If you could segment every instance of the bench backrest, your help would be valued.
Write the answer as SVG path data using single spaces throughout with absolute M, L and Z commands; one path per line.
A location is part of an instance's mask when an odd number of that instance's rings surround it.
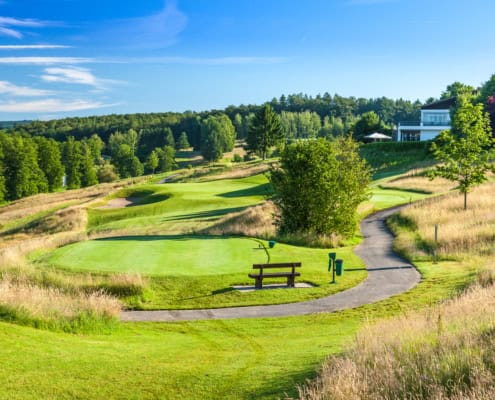
M 257 269 L 276 268 L 289 268 L 302 267 L 301 262 L 295 262 L 291 263 L 278 263 L 258 264 L 253 264 L 253 269 Z

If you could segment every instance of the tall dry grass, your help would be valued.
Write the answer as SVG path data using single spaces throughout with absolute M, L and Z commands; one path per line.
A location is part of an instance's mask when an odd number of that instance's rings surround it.
M 261 238 L 273 238 L 276 234 L 276 229 L 273 223 L 273 216 L 276 211 L 275 206 L 272 201 L 267 201 L 259 205 L 251 207 L 239 212 L 227 214 L 223 217 L 214 225 L 203 230 L 198 233 L 212 235 L 242 235 Z
M 0 231 L 0 318 L 27 325 L 74 332 L 107 326 L 120 311 L 122 306 L 119 297 L 138 296 L 143 295 L 147 282 L 138 274 L 81 274 L 71 273 L 32 264 L 25 257 L 36 251 L 48 251 L 72 243 L 87 239 L 86 229 L 87 223 L 86 207 L 119 189 L 132 183 L 132 179 L 119 182 L 66 192 L 38 195 L 20 200 L 0 209 L 0 220 L 12 227 Z
M 437 251 L 439 257 L 450 258 L 459 258 L 476 255 L 482 256 L 495 254 L 495 183 L 488 183 L 474 188 L 472 192 L 468 194 L 468 210 L 463 210 L 463 197 L 458 193 L 453 193 L 437 198 L 418 203 L 401 211 L 399 216 L 392 218 L 392 224 L 409 227 L 409 231 L 414 233 L 416 237 L 414 241 L 407 236 L 399 234 L 397 246 L 404 249 L 408 256 L 418 258 L 431 255 L 436 246 L 434 237 L 436 224 L 438 228 L 438 242 Z
M 317 379 L 300 388 L 300 399 L 314 400 L 403 399 L 419 400 L 434 399 L 467 399 L 486 400 L 495 398 L 495 285 L 487 287 L 475 286 L 460 296 L 442 305 L 433 307 L 422 312 L 411 313 L 375 324 L 369 324 L 358 334 L 351 348 L 344 355 L 331 357 L 325 363 Z
M 425 176 L 417 175 L 415 176 L 405 176 L 394 179 L 381 184 L 380 187 L 387 189 L 393 189 L 404 190 L 428 194 L 434 194 L 443 193 L 452 190 L 456 187 L 456 184 L 448 180 L 441 178 L 436 178 L 432 180 Z
M 8 274 L 3 274 L 0 284 L 0 304 L 7 307 L 22 309 L 28 312 L 35 318 L 46 319 L 61 317 L 68 318 L 72 318 L 81 313 L 86 313 L 100 315 L 107 317 L 114 317 L 121 311 L 121 305 L 118 299 L 108 295 L 102 291 L 89 293 L 67 293 L 59 289 L 48 287 L 43 287 L 37 286 L 16 276 L 12 276 Z

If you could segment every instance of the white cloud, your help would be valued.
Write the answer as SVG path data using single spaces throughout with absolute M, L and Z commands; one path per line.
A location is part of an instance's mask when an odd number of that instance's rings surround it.
M 44 70 L 45 74 L 42 75 L 42 79 L 47 82 L 56 82 L 74 84 L 78 84 L 92 86 L 100 90 L 105 90 L 109 84 L 122 84 L 127 82 L 107 79 L 102 79 L 95 76 L 89 69 L 76 67 L 68 67 L 64 68 L 60 67 L 51 67 Z
M 48 21 L 37 20 L 33 19 L 22 19 L 7 17 L 0 16 L 0 35 L 13 37 L 19 39 L 20 39 L 24 36 L 22 32 L 18 29 L 14 29 L 11 27 L 20 28 L 42 28 L 48 26 L 57 25 L 56 23 Z
M 96 61 L 91 58 L 69 57 L 0 57 L 0 64 L 20 64 L 43 65 L 66 64 L 74 64 L 91 63 Z
M 49 82 L 60 82 L 67 83 L 80 84 L 94 86 L 98 86 L 98 80 L 88 69 L 82 68 L 77 68 L 71 67 L 67 68 L 53 67 L 51 68 L 46 68 L 45 73 L 42 77 L 43 80 Z
M 22 86 L 18 86 L 7 81 L 0 81 L 0 94 L 4 94 L 16 96 L 28 96 L 33 97 L 40 96 L 44 96 L 52 94 L 52 92 L 46 90 L 36 89 L 28 87 Z
M 37 45 L 0 45 L 0 50 L 17 50 L 36 49 L 57 49 L 68 48 L 72 48 L 72 46 L 60 45 L 39 44 Z
M 68 101 L 61 99 L 44 99 L 44 100 L 21 102 L 12 102 L 0 103 L 0 112 L 21 113 L 36 112 L 47 113 L 60 112 L 77 111 L 115 106 L 119 104 L 105 104 L 97 101 L 77 100 Z
M 43 27 L 49 25 L 49 22 L 45 21 L 41 21 L 32 19 L 20 19 L 8 17 L 1 17 L 0 15 L 0 25 L 6 26 L 27 27 Z
M 21 39 L 23 36 L 20 32 L 13 29 L 8 28 L 0 26 L 0 35 L 12 37 L 19 39 Z

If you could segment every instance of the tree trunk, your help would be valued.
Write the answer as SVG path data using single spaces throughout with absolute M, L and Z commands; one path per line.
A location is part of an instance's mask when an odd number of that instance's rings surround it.
M 467 210 L 467 192 L 468 191 L 464 192 L 464 210 Z

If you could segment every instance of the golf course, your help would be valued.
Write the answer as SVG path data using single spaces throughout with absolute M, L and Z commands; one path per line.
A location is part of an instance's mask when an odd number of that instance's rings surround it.
M 339 353 L 352 343 L 353 338 L 366 321 L 372 321 L 428 306 L 453 295 L 475 276 L 475 265 L 459 261 L 433 263 L 419 260 L 414 263 L 422 276 L 421 282 L 410 291 L 376 303 L 337 312 L 272 318 L 234 319 L 179 322 L 128 322 L 92 328 L 81 333 L 67 333 L 57 329 L 43 329 L 4 322 L 0 323 L 0 335 L 4 344 L 0 350 L 2 364 L 0 396 L 23 399 L 32 397 L 57 398 L 215 399 L 219 398 L 272 399 L 297 395 L 298 387 L 316 376 L 319 366 L 329 354 Z M 236 216 L 265 202 L 272 192 L 264 173 L 246 177 L 216 179 L 214 174 L 205 179 L 159 184 L 158 179 L 121 188 L 95 200 L 86 207 L 88 239 L 31 253 L 29 259 L 45 280 L 53 274 L 60 279 L 96 281 L 114 276 L 139 274 L 143 282 L 141 291 L 119 296 L 127 310 L 183 310 L 294 303 L 322 298 L 357 286 L 368 277 L 363 261 L 354 252 L 354 248 L 361 240 L 360 233 L 339 248 L 313 248 L 280 242 L 270 248 L 267 237 L 208 234 L 213 227 L 239 221 Z M 311 287 L 300 289 L 278 289 L 244 292 L 233 289 L 237 285 L 254 285 L 253 279 L 248 277 L 254 263 L 302 262 L 300 282 L 307 282 Z M 393 187 L 392 179 L 405 174 L 391 175 L 371 183 L 369 200 L 360 207 L 363 217 L 373 211 L 415 202 L 432 195 Z M 335 252 L 344 261 L 344 272 L 332 285 L 328 265 L 328 252 Z M 104 207 L 116 199 L 130 199 L 125 206 Z M 21 346 L 27 356 L 19 358 L 16 350 Z M 272 282 L 285 283 L 280 277 Z

